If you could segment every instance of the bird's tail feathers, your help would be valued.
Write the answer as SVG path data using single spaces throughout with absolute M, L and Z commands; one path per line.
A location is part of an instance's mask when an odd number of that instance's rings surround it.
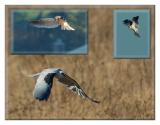
M 61 27 L 63 31 L 64 30 L 76 30 L 70 26 L 66 21 L 64 24 L 65 25 Z
M 75 29 L 68 25 L 66 28 L 68 30 L 75 30 Z
M 134 32 L 134 33 L 137 37 L 141 37 L 139 33 L 138 32 Z
M 66 27 L 62 26 L 61 29 L 64 30 L 74 30 L 72 31 L 76 30 L 70 26 L 64 26 Z

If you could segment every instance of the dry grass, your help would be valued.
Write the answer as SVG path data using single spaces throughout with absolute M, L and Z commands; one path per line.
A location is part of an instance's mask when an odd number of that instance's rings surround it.
M 151 53 L 151 59 L 113 59 L 113 48 L 112 13 L 114 8 L 125 8 L 127 7 L 113 6 L 112 7 L 106 6 L 98 6 L 97 8 L 89 7 L 88 11 L 89 27 L 88 37 L 89 41 L 89 51 L 88 55 L 16 55 L 11 55 L 7 43 L 6 56 L 6 119 L 155 119 L 154 108 L 155 110 L 154 101 L 154 6 L 146 6 L 130 7 L 133 8 L 147 8 L 151 9 L 152 22 Z M 30 74 L 41 71 L 43 69 L 50 67 L 59 67 L 63 69 L 78 82 L 86 92 L 89 95 L 102 102 L 99 104 L 94 104 L 90 101 L 84 100 L 74 94 L 61 85 L 55 80 L 51 95 L 47 102 L 39 102 L 32 97 L 32 93 L 35 83 L 34 79 L 25 77 L 21 72 L 26 72 Z M 6 23 L 6 32 L 10 31 L 10 24 Z M 6 43 L 10 42 L 9 33 L 6 37 Z

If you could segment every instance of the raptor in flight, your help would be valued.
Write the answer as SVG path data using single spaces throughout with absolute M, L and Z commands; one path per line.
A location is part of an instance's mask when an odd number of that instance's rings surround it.
M 138 22 L 139 16 L 135 16 L 137 17 L 133 17 L 132 20 L 127 19 L 123 20 L 123 23 L 128 26 L 128 28 L 132 30 L 136 36 L 140 37 L 139 30 L 138 32 L 139 28 L 139 20 Z
M 39 73 L 31 75 L 31 77 L 38 77 L 36 83 L 33 93 L 33 96 L 37 99 L 41 101 L 41 100 L 45 100 L 47 101 L 50 95 L 53 83 L 53 79 L 56 78 L 60 81 L 59 82 L 63 84 L 68 88 L 83 98 L 86 98 L 93 102 L 98 103 L 100 102 L 98 101 L 97 101 L 88 96 L 82 89 L 78 83 L 73 79 L 67 75 L 64 71 L 58 68 L 48 68 L 50 69 L 45 69 Z
M 32 25 L 38 28 L 56 28 L 60 26 L 61 26 L 61 29 L 64 30 L 75 30 L 75 29 L 71 27 L 64 17 L 60 16 L 56 16 L 53 18 L 42 18 L 38 20 L 34 20 L 30 22 Z

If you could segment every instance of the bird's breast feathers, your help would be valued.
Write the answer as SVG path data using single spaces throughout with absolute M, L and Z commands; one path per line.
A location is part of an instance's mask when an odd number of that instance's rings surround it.
M 130 29 L 134 30 L 136 33 L 138 30 L 138 25 L 134 23 L 130 26 Z

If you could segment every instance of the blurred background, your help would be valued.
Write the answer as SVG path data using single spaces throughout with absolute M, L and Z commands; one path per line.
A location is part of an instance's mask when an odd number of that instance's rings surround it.
M 154 82 L 155 78 L 154 70 L 155 62 L 155 56 L 154 31 L 155 27 L 154 20 L 154 6 L 7 6 L 6 9 L 6 92 L 6 115 L 5 119 L 155 119 L 155 86 Z M 11 30 L 10 17 L 10 12 L 16 8 L 22 9 L 27 8 L 27 9 L 38 8 L 84 8 L 88 9 L 88 36 L 89 50 L 87 55 L 12 55 L 10 51 L 11 41 L 10 34 Z M 113 56 L 113 11 L 117 9 L 149 9 L 151 14 L 151 58 L 147 59 L 115 59 Z M 55 68 L 57 67 L 62 69 L 70 76 L 77 81 L 87 94 L 95 99 L 99 100 L 101 104 L 95 104 L 87 100 L 84 100 L 67 89 L 55 79 L 54 80 L 53 88 L 50 96 L 47 102 L 40 102 L 34 99 L 32 95 L 36 80 L 36 79 L 27 77 L 22 73 L 31 74 L 36 73 L 46 68 L 51 68 Z
M 87 52 L 87 40 L 87 11 L 85 10 L 74 9 L 66 10 L 59 10 L 48 9 L 44 10 L 32 9 L 20 9 L 16 10 L 16 9 L 11 12 L 12 34 L 12 53 L 15 54 L 86 54 Z M 61 27 L 55 28 L 37 28 L 31 25 L 29 21 L 36 20 L 43 18 L 53 18 L 56 16 L 61 16 L 65 18 L 66 18 L 67 22 L 76 30 L 74 31 L 61 30 Z M 81 48 L 83 49 L 78 49 Z

